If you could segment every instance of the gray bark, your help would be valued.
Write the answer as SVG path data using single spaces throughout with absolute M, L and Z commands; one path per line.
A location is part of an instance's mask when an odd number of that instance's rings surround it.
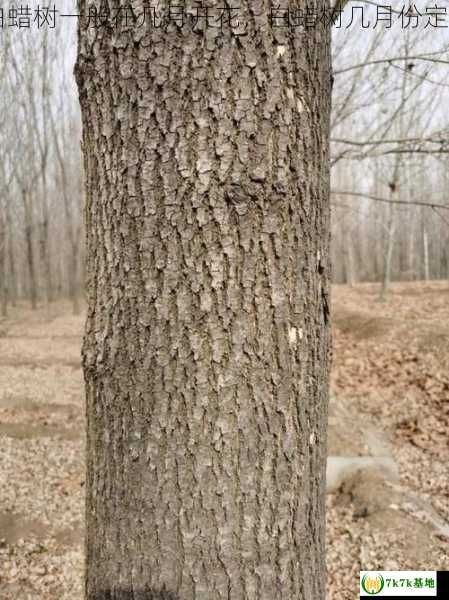
M 107 28 L 85 29 L 81 19 L 76 74 L 82 110 L 86 186 L 87 290 L 88 312 L 83 354 L 87 407 L 87 549 L 86 600 L 160 599 L 197 600 L 323 600 L 325 595 L 324 511 L 329 355 L 329 176 L 330 31 L 320 26 L 301 34 L 272 29 L 269 24 L 270 2 L 241 2 L 248 34 L 239 38 L 228 29 L 193 32 L 187 25 L 178 33 Z M 321 11 L 326 4 L 320 0 L 313 4 Z

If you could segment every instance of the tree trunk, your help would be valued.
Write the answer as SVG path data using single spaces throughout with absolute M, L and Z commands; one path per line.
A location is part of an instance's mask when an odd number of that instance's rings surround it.
M 44 288 L 43 295 L 48 305 L 54 300 L 53 293 L 53 289 L 49 243 L 49 236 L 48 207 L 43 207 L 44 215 L 45 215 L 40 225 L 39 250 L 40 248 L 40 259 L 43 271 L 43 282 Z
M 410 226 L 408 232 L 408 268 L 410 282 L 416 280 L 415 267 L 415 238 L 416 216 L 416 210 L 412 207 L 411 209 L 412 213 Z
M 429 258 L 429 243 L 426 224 L 426 215 L 421 207 L 421 217 L 422 239 L 422 272 L 424 281 L 429 281 L 430 277 Z
M 71 203 L 69 196 L 69 180 L 66 170 L 66 161 L 63 152 L 63 144 L 59 140 L 54 120 L 50 112 L 50 125 L 52 130 L 54 146 L 57 160 L 60 168 L 61 180 L 61 188 L 64 211 L 66 236 L 69 243 L 70 253 L 68 264 L 68 283 L 69 295 L 72 302 L 73 312 L 76 316 L 80 312 L 79 297 L 78 274 L 79 250 L 79 227 L 75 227 L 73 211 L 73 199 Z
M 329 180 L 330 30 L 320 25 L 304 34 L 269 27 L 270 3 L 242 1 L 239 13 L 240 27 L 246 24 L 246 35 L 239 36 L 224 25 L 223 30 L 185 24 L 181 31 L 102 27 L 92 32 L 81 18 L 76 73 L 82 109 L 86 191 L 88 313 L 83 355 L 87 405 L 87 600 L 159 599 L 198 600 L 323 600 L 325 595 L 324 512 L 329 354 Z M 322 12 L 327 4 L 320 0 L 315 5 Z M 80 2 L 81 13 L 87 12 L 86 0 Z
M 13 307 L 17 305 L 18 288 L 16 266 L 13 237 L 13 224 L 11 216 L 9 197 L 6 204 L 6 225 L 8 232 L 8 248 L 7 246 L 9 276 L 8 281 L 9 286 L 8 291 L 9 299 Z
M 349 230 L 349 219 L 346 210 L 345 210 L 342 221 L 342 230 L 343 260 L 344 282 L 351 287 L 354 285 L 354 262 L 351 233 Z
M 70 298 L 72 302 L 72 309 L 74 315 L 78 315 L 80 312 L 79 293 L 78 282 L 78 260 L 79 256 L 78 245 L 77 241 L 73 240 L 70 246 L 71 250 L 71 254 L 69 258 L 68 280 L 69 294 Z
M 392 260 L 394 245 L 396 228 L 395 225 L 395 215 L 393 210 L 393 206 L 389 204 L 386 208 L 387 213 L 386 232 L 386 240 L 384 248 L 384 259 L 383 266 L 382 283 L 380 295 L 380 299 L 384 300 L 391 283 L 391 276 Z
M 1 297 L 0 301 L 1 305 L 1 317 L 7 317 L 8 293 L 7 277 L 6 258 L 6 249 L 7 245 L 6 234 L 5 220 L 3 208 L 0 203 L 0 293 Z
M 423 234 L 423 246 L 424 254 L 423 252 L 424 270 L 424 279 L 425 281 L 429 281 L 430 277 L 429 258 L 429 248 L 428 235 L 426 230 L 424 227 Z
M 32 310 L 37 308 L 37 292 L 36 277 L 33 254 L 32 229 L 30 225 L 26 225 L 25 231 L 26 243 L 26 251 L 28 267 L 29 275 L 29 290 Z
M 33 249 L 32 228 L 33 228 L 32 223 L 31 208 L 29 205 L 28 193 L 24 190 L 22 190 L 22 198 L 24 207 L 25 219 L 25 231 L 26 253 L 29 276 L 29 289 L 32 309 L 37 309 L 37 283 Z

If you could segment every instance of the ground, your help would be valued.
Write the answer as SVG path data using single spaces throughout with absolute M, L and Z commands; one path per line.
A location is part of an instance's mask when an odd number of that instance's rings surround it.
M 334 286 L 333 294 L 334 348 L 333 352 L 332 395 L 329 428 L 329 455 L 369 455 L 382 457 L 379 469 L 363 468 L 346 478 L 336 493 L 328 495 L 328 542 L 329 600 L 354 600 L 358 570 L 449 570 L 449 448 L 448 441 L 449 407 L 449 282 L 394 284 L 386 302 L 379 302 L 379 287 L 370 283 L 352 287 Z
M 378 285 L 335 286 L 333 291 L 334 351 L 329 429 L 328 504 L 328 600 L 353 600 L 357 595 L 359 569 L 396 569 L 449 570 L 449 495 L 448 478 L 449 450 L 447 434 L 449 421 L 449 282 L 394 284 L 386 303 L 378 300 Z M 33 312 L 22 306 L 12 310 L 0 323 L 0 600 L 81 600 L 83 561 L 84 429 L 83 382 L 79 356 L 84 316 L 70 316 L 70 306 L 60 303 Z

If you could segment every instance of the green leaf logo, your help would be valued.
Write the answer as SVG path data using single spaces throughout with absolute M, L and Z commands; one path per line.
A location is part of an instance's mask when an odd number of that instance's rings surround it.
M 361 584 L 363 591 L 370 595 L 375 595 L 380 593 L 384 587 L 384 580 L 381 574 L 377 573 L 371 574 L 373 573 L 368 573 L 363 576 Z

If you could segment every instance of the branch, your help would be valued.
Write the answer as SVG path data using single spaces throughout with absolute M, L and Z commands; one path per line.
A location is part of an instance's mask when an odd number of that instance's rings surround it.
M 430 208 L 434 210 L 438 209 L 445 210 L 449 210 L 449 204 L 441 204 L 429 202 L 415 201 L 411 201 L 395 199 L 389 199 L 375 196 L 368 194 L 347 191 L 331 190 L 331 194 L 336 195 L 348 196 L 364 198 L 379 202 L 391 204 L 422 206 Z
M 427 54 L 411 56 L 401 56 L 379 59 L 363 62 L 365 63 L 359 63 L 348 67 L 333 71 L 333 76 L 345 73 L 355 69 L 362 68 L 368 66 L 385 63 L 390 64 L 397 61 L 406 61 L 419 60 L 436 63 L 449 64 L 449 61 L 447 60 L 435 58 L 431 58 L 432 54 L 441 54 L 445 51 L 438 51 L 438 52 Z
M 444 144 L 449 140 L 443 139 L 436 139 L 432 136 L 433 137 L 422 138 L 418 137 L 414 138 L 394 139 L 377 140 L 369 141 L 370 140 L 360 141 L 337 138 L 331 138 L 331 142 L 340 143 L 357 146 L 373 145 L 394 144 L 405 144 L 410 143 L 423 142 L 437 144 Z M 437 132 L 434 136 L 445 133 L 447 136 L 447 132 L 441 131 L 443 132 Z

